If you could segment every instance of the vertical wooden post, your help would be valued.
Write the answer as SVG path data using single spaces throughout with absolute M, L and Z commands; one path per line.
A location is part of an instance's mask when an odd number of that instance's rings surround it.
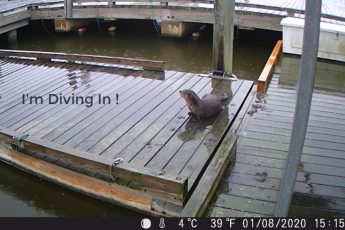
M 72 18 L 72 9 L 73 5 L 72 0 L 64 0 L 64 8 L 65 18 Z
M 233 50 L 233 36 L 234 20 L 235 0 L 214 0 L 214 18 L 215 16 L 213 35 L 213 61 L 212 59 L 213 66 L 213 70 L 217 70 L 224 71 L 232 75 Z
M 277 217 L 287 217 L 294 189 L 303 148 L 308 124 L 313 92 L 319 43 L 320 25 L 320 21 L 322 5 L 322 0 L 305 0 L 305 19 L 303 39 L 301 62 L 299 73 L 299 77 L 297 95 L 296 104 L 289 148 L 284 174 L 282 181 L 274 216 Z

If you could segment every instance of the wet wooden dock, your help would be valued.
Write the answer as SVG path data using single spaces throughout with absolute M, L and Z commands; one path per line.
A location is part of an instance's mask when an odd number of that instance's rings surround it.
M 237 80 L 239 81 L 222 80 L 200 77 L 195 74 L 171 71 L 148 71 L 134 66 L 105 64 L 100 65 L 36 60 L 5 58 L 0 60 L 0 159 L 49 180 L 106 201 L 154 215 L 178 216 L 207 169 L 220 148 L 227 149 L 226 157 L 236 149 L 236 138 L 232 138 L 231 145 L 222 142 L 233 123 L 240 123 L 236 119 L 253 85 L 252 81 Z M 226 92 L 229 96 L 220 114 L 200 121 L 189 120 L 188 109 L 184 101 L 177 92 L 183 89 L 192 89 L 200 96 L 210 92 L 220 95 Z
M 281 55 L 276 66 L 273 71 L 271 80 L 266 93 L 253 96 L 242 125 L 236 133 L 239 135 L 236 159 L 228 169 L 217 189 L 217 195 L 213 199 L 205 215 L 214 216 L 236 217 L 241 216 L 273 216 L 284 170 L 291 133 L 296 95 L 296 87 L 300 62 L 300 57 L 285 55 Z M 311 217 L 344 216 L 345 212 L 345 153 L 345 80 L 344 76 L 345 68 L 342 63 L 320 60 L 317 64 L 316 78 L 308 127 L 300 165 L 288 216 Z

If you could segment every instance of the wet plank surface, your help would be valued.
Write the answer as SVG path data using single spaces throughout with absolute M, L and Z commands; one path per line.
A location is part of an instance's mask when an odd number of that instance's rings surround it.
M 239 80 L 234 82 L 227 80 L 219 80 L 199 77 L 195 74 L 171 71 L 158 72 L 127 69 L 111 68 L 103 66 L 8 59 L 0 61 L 1 72 L 0 79 L 1 94 L 0 115 L 0 126 L 40 139 L 110 159 L 123 158 L 123 165 L 140 170 L 149 170 L 189 178 L 187 187 L 191 188 L 229 128 L 251 89 L 254 82 Z M 217 95 L 227 93 L 228 98 L 223 104 L 224 109 L 217 115 L 200 121 L 193 121 L 188 115 L 188 109 L 184 101 L 179 95 L 178 90 L 193 89 L 200 97 L 204 94 L 211 92 Z M 107 98 L 99 104 L 99 96 Z
M 214 197 L 206 215 L 213 216 L 273 216 L 275 209 L 276 203 L 286 162 L 293 120 L 296 95 L 296 87 L 298 76 L 299 63 L 300 59 L 289 55 L 282 55 L 279 59 L 266 93 L 254 98 L 248 111 L 255 113 L 247 115 L 237 133 L 239 135 L 236 159 L 226 172 L 218 188 L 218 196 Z M 319 60 L 317 66 L 315 85 L 308 127 L 299 170 L 288 216 L 343 216 L 345 211 L 345 151 L 345 89 L 344 66 L 339 63 Z

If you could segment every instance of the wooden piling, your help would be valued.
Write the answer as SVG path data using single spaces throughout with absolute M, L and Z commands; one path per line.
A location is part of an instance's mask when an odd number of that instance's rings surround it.
M 70 18 L 68 19 L 72 18 L 72 11 L 73 5 L 72 0 L 64 0 L 64 8 L 65 18 Z
M 233 47 L 233 33 L 234 21 L 233 17 L 235 4 L 235 0 L 214 0 L 214 15 L 215 19 L 214 23 L 213 40 L 213 69 L 216 70 L 224 71 L 231 74 L 232 73 Z

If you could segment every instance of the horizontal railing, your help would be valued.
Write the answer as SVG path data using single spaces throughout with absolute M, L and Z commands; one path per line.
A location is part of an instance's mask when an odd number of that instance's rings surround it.
M 63 4 L 62 8 L 65 8 L 65 18 L 72 18 L 71 12 L 73 12 L 68 8 L 73 9 L 73 3 L 94 3 L 98 5 L 101 3 L 106 3 L 110 7 L 115 7 L 117 2 L 121 2 L 154 3 L 160 3 L 161 6 L 169 6 L 169 3 L 175 3 L 174 5 L 176 6 L 176 3 L 205 3 L 213 4 L 214 0 L 151 0 L 91 0 L 58 0 L 54 1 L 54 0 L 42 2 L 38 1 L 20 1 L 17 6 L 14 6 L 10 9 L 7 7 L 0 9 L 0 16 L 7 12 L 16 10 L 17 9 L 25 7 L 32 8 L 36 8 L 41 5 L 46 5 Z M 286 7 L 268 6 L 270 5 L 253 4 L 249 2 L 236 2 L 234 6 L 245 8 L 253 8 L 269 10 L 276 11 L 286 12 L 288 16 L 292 17 L 296 14 L 305 14 L 305 10 L 297 9 Z M 341 16 L 334 15 L 322 13 L 321 16 L 322 18 L 345 22 L 345 18 Z M 13 1 L 9 1 L 10 4 Z
M 151 3 L 159 3 L 164 6 L 169 6 L 169 3 L 208 3 L 213 4 L 215 0 L 117 0 L 119 1 L 113 0 L 64 0 L 65 2 L 65 7 L 68 3 L 71 6 L 75 3 L 89 2 L 100 3 L 102 2 L 107 3 L 109 7 L 112 7 L 116 5 L 116 2 L 129 2 L 146 3 L 144 2 Z M 292 16 L 293 17 L 295 13 L 298 14 L 305 14 L 305 10 L 295 9 L 294 8 L 282 7 L 273 6 L 257 4 L 253 4 L 249 2 L 248 3 L 244 2 L 235 2 L 235 6 L 240 7 L 253 8 L 277 11 L 287 12 L 288 16 Z M 344 17 L 328 14 L 321 13 L 321 17 L 324 18 L 340 21 L 345 21 Z

